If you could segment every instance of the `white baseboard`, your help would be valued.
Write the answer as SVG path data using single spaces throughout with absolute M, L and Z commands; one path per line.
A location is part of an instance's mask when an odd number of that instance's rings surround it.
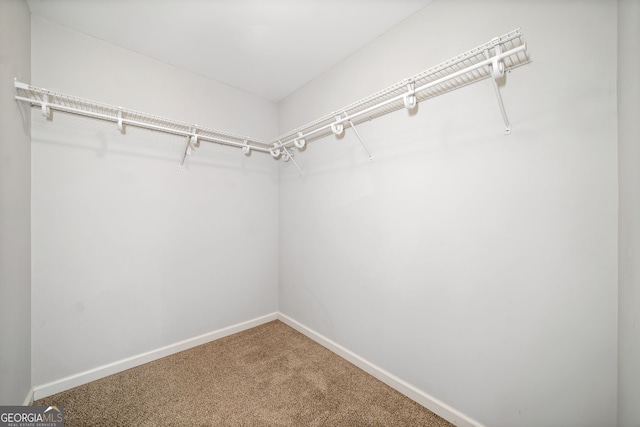
M 33 404 L 34 398 L 34 390 L 32 389 L 30 389 L 23 403 L 23 406 L 30 406 Z
M 278 313 L 273 313 L 264 316 L 185 340 L 154 350 L 104 365 L 45 384 L 34 387 L 31 393 L 31 401 L 40 399 L 105 377 L 188 349 L 246 330 L 277 319 Z
M 331 340 L 301 324 L 289 317 L 279 312 L 278 319 L 320 344 L 391 387 L 406 396 L 453 424 L 462 427 L 485 427 L 484 425 L 441 401 L 418 389 L 410 384 L 368 361 Z
M 277 312 L 172 344 L 164 347 L 108 364 L 45 384 L 33 387 L 25 398 L 24 405 L 31 405 L 34 401 L 123 371 L 227 336 L 252 328 L 276 319 L 280 320 L 351 363 L 438 415 L 455 425 L 461 427 L 486 427 L 479 422 L 415 387 L 320 334 L 303 325 L 284 314 Z

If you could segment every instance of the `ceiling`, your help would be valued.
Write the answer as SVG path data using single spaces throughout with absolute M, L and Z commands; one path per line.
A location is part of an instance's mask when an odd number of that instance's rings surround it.
M 110 0 L 27 0 L 33 14 L 97 38 L 241 89 L 272 101 L 278 101 L 313 79 L 434 0 Z

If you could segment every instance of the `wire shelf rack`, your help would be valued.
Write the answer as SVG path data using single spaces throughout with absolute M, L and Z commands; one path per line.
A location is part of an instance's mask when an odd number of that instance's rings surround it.
M 268 142 L 253 138 L 183 122 L 82 98 L 37 87 L 32 86 L 16 81 L 15 85 L 16 93 L 15 100 L 29 102 L 32 106 L 39 106 L 44 116 L 49 117 L 51 109 L 114 122 L 121 131 L 128 125 L 207 141 L 242 148 L 249 147 L 249 149 L 268 153 L 271 146 Z
M 493 56 L 497 46 L 501 52 L 496 58 L 503 63 L 505 72 L 530 62 L 520 29 L 516 29 L 455 57 L 377 92 L 329 114 L 283 134 L 273 141 L 282 141 L 281 145 L 290 145 L 300 133 L 311 138 L 320 138 L 332 133 L 331 124 L 348 122 L 349 118 L 356 124 L 408 107 L 404 100 L 405 95 L 410 95 L 409 85 L 413 85 L 417 103 L 479 81 L 492 77 Z
M 510 134 L 510 126 L 504 107 L 497 82 L 506 72 L 530 62 L 523 36 L 518 28 L 450 59 L 306 124 L 285 133 L 270 141 L 266 141 L 191 124 L 47 90 L 16 81 L 16 100 L 25 102 L 42 109 L 42 114 L 48 117 L 53 109 L 114 122 L 121 132 L 128 125 L 188 137 L 188 141 L 182 161 L 181 168 L 187 155 L 197 148 L 202 140 L 239 148 L 246 154 L 254 151 L 271 154 L 275 159 L 291 160 L 302 174 L 301 169 L 293 159 L 293 148 L 302 149 L 308 141 L 320 139 L 331 134 L 341 134 L 347 126 L 352 129 L 371 158 L 369 151 L 355 126 L 360 123 L 404 108 L 411 109 L 418 103 L 479 81 L 488 79 L 492 81 L 505 125 L 505 133 Z

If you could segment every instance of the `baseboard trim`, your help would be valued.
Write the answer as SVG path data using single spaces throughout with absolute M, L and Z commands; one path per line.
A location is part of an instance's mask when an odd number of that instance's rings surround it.
M 123 371 L 194 347 L 246 330 L 277 319 L 279 313 L 273 313 L 201 335 L 134 356 L 104 365 L 48 383 L 34 387 L 31 392 L 31 401 L 40 399 Z
M 401 393 L 455 425 L 461 427 L 486 427 L 479 422 L 372 363 L 335 342 L 282 313 L 277 312 L 188 339 L 144 353 L 101 366 L 45 384 L 33 387 L 26 396 L 24 406 L 32 405 L 34 401 L 123 371 L 221 338 L 246 330 L 277 319 L 298 331 Z
M 331 340 L 305 326 L 285 314 L 278 312 L 278 319 L 353 364 L 396 390 L 406 396 L 453 424 L 460 427 L 485 427 L 484 425 L 441 401 L 420 390 L 412 385 L 379 367 Z
M 33 388 L 31 389 L 30 389 L 23 403 L 23 406 L 30 406 L 33 404 L 34 398 L 34 392 Z

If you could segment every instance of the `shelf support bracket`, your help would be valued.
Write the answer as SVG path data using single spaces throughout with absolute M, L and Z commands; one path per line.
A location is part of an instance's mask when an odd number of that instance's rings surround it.
M 364 149 L 368 155 L 369 161 L 373 161 L 373 159 L 369 150 L 364 142 L 355 126 L 351 120 L 349 118 L 348 122 L 358 139 Z
M 191 128 L 192 134 L 188 138 L 187 142 L 183 156 L 180 166 L 180 170 L 182 171 L 184 170 L 184 166 L 187 156 L 190 156 L 194 150 L 200 146 L 200 141 L 197 134 L 197 125 L 193 125 L 195 126 Z
M 289 152 L 287 148 L 283 146 L 282 148 L 284 152 L 284 161 L 286 162 L 290 160 L 295 166 L 298 169 L 300 177 L 302 175 L 302 171 L 298 164 L 297 163 L 293 158 L 293 157 L 292 153 Z
M 505 135 L 511 135 L 511 127 L 503 102 L 498 84 L 498 80 L 504 76 L 505 70 L 504 62 L 500 60 L 501 51 L 500 46 L 497 42 L 497 38 L 493 40 L 496 41 L 495 54 L 492 58 L 491 67 L 491 81 L 505 125 Z M 487 59 L 491 58 L 488 49 L 486 52 Z
M 191 149 L 190 140 L 190 136 L 189 139 L 187 142 L 185 149 L 180 166 L 180 170 L 183 171 L 185 162 L 188 155 L 191 155 Z

